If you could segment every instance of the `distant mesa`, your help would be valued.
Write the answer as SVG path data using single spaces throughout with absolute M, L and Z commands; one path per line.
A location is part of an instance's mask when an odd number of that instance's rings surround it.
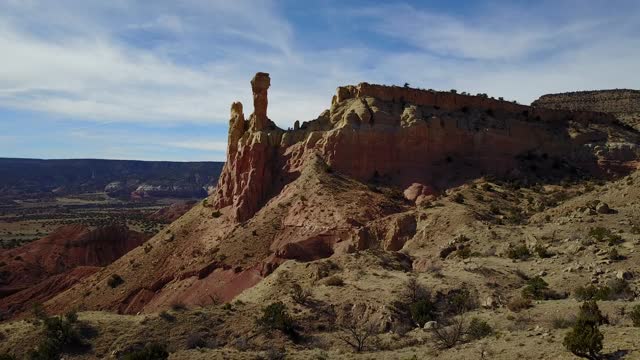
M 86 159 L 53 160 L 0 158 L 0 198 L 16 199 L 26 197 L 32 197 L 40 199 L 85 193 L 105 192 L 108 196 L 123 198 L 167 197 L 186 198 L 201 198 L 206 196 L 209 188 L 215 185 L 223 164 L 222 162 L 176 162 Z
M 613 90 L 604 90 L 582 91 L 552 94 L 544 95 L 532 103 L 532 106 L 553 109 L 591 111 L 609 113 L 614 115 L 623 123 L 633 127 L 637 130 L 640 130 L 640 90 L 622 89 L 615 89 Z

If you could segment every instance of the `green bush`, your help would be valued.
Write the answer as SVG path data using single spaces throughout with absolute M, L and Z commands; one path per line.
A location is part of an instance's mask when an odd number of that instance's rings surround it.
M 279 330 L 293 340 L 297 339 L 299 335 L 297 332 L 295 323 L 288 313 L 285 305 L 281 302 L 275 302 L 264 308 L 262 317 L 258 319 L 258 325 L 267 330 Z
M 176 319 L 176 317 L 166 311 L 161 311 L 158 316 L 164 320 L 168 322 L 174 322 Z
M 437 302 L 441 307 L 444 313 L 448 315 L 457 315 L 474 309 L 478 307 L 477 297 L 472 294 L 468 288 L 452 289 L 445 295 L 440 297 L 441 299 Z
M 124 283 L 124 280 L 120 275 L 116 274 L 112 274 L 110 278 L 108 279 L 107 283 L 111 288 L 115 288 L 120 285 Z
M 608 254 L 608 258 L 613 261 L 623 260 L 624 258 L 624 257 L 620 255 L 617 249 L 618 248 L 613 247 L 609 250 Z
M 619 244 L 623 242 L 623 240 L 621 236 L 617 234 L 613 234 L 609 229 L 602 227 L 594 227 L 596 228 L 591 228 L 589 232 L 589 236 L 593 237 L 596 241 L 605 241 L 611 246 Z
M 576 322 L 576 320 L 575 316 L 573 317 L 556 317 L 552 319 L 552 328 L 557 329 L 565 329 L 574 326 Z
M 566 348 L 576 356 L 586 358 L 592 360 L 601 359 L 600 353 L 603 347 L 603 335 L 599 330 L 599 326 L 603 320 L 602 316 L 595 301 L 587 301 L 581 306 L 579 314 L 575 324 L 565 337 L 563 343 Z
M 143 349 L 131 352 L 123 356 L 123 360 L 163 360 L 168 358 L 169 354 L 166 350 L 164 346 L 155 343 L 153 344 L 147 344 Z
M 464 203 L 464 196 L 462 194 L 458 193 L 456 193 L 456 194 L 452 196 L 452 201 L 457 202 L 455 203 L 460 203 L 460 204 Z
M 436 313 L 436 308 L 435 304 L 428 299 L 421 299 L 409 305 L 409 309 L 411 316 L 412 320 L 422 328 L 428 321 L 434 321 Z
M 629 284 L 626 280 L 622 279 L 612 279 L 607 285 L 609 288 L 611 293 L 610 294 L 609 300 L 627 300 L 632 298 L 635 296 L 634 291 L 630 288 Z
M 607 286 L 600 287 L 593 285 L 588 285 L 586 286 L 580 286 L 574 290 L 574 294 L 575 298 L 579 301 L 596 300 L 607 300 L 610 294 L 610 290 Z
M 558 293 L 548 288 L 548 284 L 539 276 L 537 276 L 528 280 L 527 279 L 527 284 L 522 291 L 522 296 L 525 298 L 529 298 L 535 300 L 548 300 L 566 298 L 566 295 Z
M 483 338 L 493 334 L 493 328 L 485 321 L 477 318 L 473 318 L 470 323 L 468 327 L 467 332 L 470 338 L 475 340 Z
M 525 244 L 521 244 L 514 247 L 510 246 L 507 251 L 507 257 L 511 259 L 515 259 L 524 260 L 528 259 L 531 255 L 531 253 L 527 246 Z
M 216 210 L 212 212 L 212 217 L 215 218 L 219 218 L 222 214 L 219 210 Z
M 77 316 L 73 313 L 75 315 L 62 317 L 45 317 L 41 319 L 44 334 L 43 339 L 36 349 L 29 354 L 30 360 L 41 360 L 58 359 L 62 353 L 79 350 L 87 346 L 75 326 Z
M 632 310 L 629 314 L 630 319 L 632 320 L 633 326 L 638 327 L 640 327 L 640 305 L 635 305 L 632 309 Z
M 552 256 L 553 256 L 553 254 L 549 252 L 547 248 L 541 245 L 536 245 L 534 249 L 534 252 L 541 258 L 548 258 Z
M 600 300 L 598 301 L 610 300 L 629 299 L 633 297 L 634 293 L 625 279 L 614 279 L 604 286 L 597 286 L 593 285 L 581 286 L 575 289 L 574 294 L 575 298 L 580 301 L 593 300 Z
M 512 311 L 514 312 L 518 312 L 522 310 L 530 308 L 532 305 L 531 299 L 526 297 L 517 297 L 510 300 L 507 304 L 507 308 Z

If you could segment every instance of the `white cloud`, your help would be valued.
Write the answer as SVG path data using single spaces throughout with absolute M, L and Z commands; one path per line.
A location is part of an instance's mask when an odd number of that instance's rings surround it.
M 592 88 L 633 87 L 640 83 L 640 74 L 636 71 L 640 48 L 637 32 L 624 18 L 581 13 L 579 9 L 548 2 L 533 9 L 512 7 L 480 9 L 477 15 L 462 17 L 415 8 L 407 5 L 370 6 L 364 11 L 344 5 L 339 16 L 328 20 L 342 32 L 362 30 L 367 33 L 353 42 L 335 38 L 335 46 L 321 48 L 306 39 L 305 29 L 296 29 L 284 16 L 279 4 L 268 1 L 157 0 L 152 6 L 130 1 L 33 0 L 6 2 L 0 16 L 0 49 L 3 59 L 0 69 L 0 107 L 34 110 L 62 117 L 100 121 L 163 123 L 189 122 L 226 124 L 231 101 L 242 100 L 248 117 L 252 106 L 249 80 L 256 71 L 271 72 L 269 117 L 282 127 L 291 126 L 294 120 L 310 120 L 329 107 L 336 86 L 364 81 L 397 84 L 406 82 L 419 87 L 483 92 L 527 103 L 546 92 Z M 221 150 L 222 144 L 190 142 L 190 149 Z M 383 38 L 396 41 L 392 46 L 381 45 Z M 548 11 L 553 5 L 554 17 L 547 16 L 541 9 Z M 173 145 L 186 144 L 180 140 Z

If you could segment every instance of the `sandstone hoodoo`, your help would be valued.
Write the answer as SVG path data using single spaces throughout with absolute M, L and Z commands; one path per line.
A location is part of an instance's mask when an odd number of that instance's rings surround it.
M 488 203 L 460 195 L 461 189 L 475 189 L 474 183 L 492 178 L 533 185 L 554 185 L 580 179 L 612 177 L 637 168 L 639 133 L 620 125 L 611 114 L 530 107 L 485 97 L 363 83 L 358 85 L 339 87 L 329 107 L 315 119 L 294 125 L 292 130 L 281 130 L 267 115 L 267 91 L 271 84 L 268 74 L 258 73 L 252 81 L 254 112 L 245 119 L 243 105 L 232 103 L 227 159 L 214 192 L 150 240 L 46 303 L 48 310 L 59 311 L 75 307 L 132 313 L 161 311 L 176 303 L 196 306 L 231 300 L 259 283 L 262 288 L 274 285 L 273 273 L 292 260 L 315 266 L 328 257 L 346 259 L 354 252 L 365 250 L 392 252 L 405 267 L 423 269 L 449 249 L 462 254 L 470 248 L 468 237 L 453 237 L 464 223 L 488 244 L 499 240 L 486 220 L 499 215 L 503 221 L 514 221 L 541 207 L 534 192 L 526 206 L 513 210 L 512 220 L 507 219 L 500 208 L 488 209 Z M 488 191 L 478 198 L 491 197 L 498 205 L 506 202 L 506 194 Z M 123 280 L 115 288 L 108 285 L 113 276 Z M 331 270 L 317 269 L 319 279 Z M 452 206 L 443 207 L 432 204 L 444 202 Z
M 327 167 L 361 181 L 377 181 L 404 188 L 422 185 L 431 189 L 442 190 L 472 178 L 486 175 L 513 176 L 528 158 L 539 157 L 548 160 L 536 165 L 540 174 L 552 175 L 553 171 L 545 172 L 545 167 L 557 166 L 561 163 L 585 174 L 602 175 L 608 171 L 633 167 L 639 151 L 634 138 L 638 135 L 616 126 L 613 116 L 603 113 L 575 110 L 552 110 L 541 107 L 532 107 L 485 97 L 364 83 L 354 86 L 339 87 L 330 107 L 317 118 L 287 131 L 278 128 L 266 117 L 267 93 L 270 83 L 269 74 L 258 73 L 251 82 L 253 91 L 254 111 L 247 123 L 244 119 L 240 102 L 232 105 L 227 159 L 213 201 L 217 208 L 231 207 L 237 221 L 247 221 L 272 196 L 276 194 L 299 174 L 309 154 L 318 155 Z M 616 138 L 610 138 L 605 128 L 616 127 Z

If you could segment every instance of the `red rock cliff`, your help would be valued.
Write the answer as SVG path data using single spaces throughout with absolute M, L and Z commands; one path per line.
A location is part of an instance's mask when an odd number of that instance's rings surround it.
M 484 97 L 363 83 L 356 86 L 339 87 L 330 107 L 316 119 L 300 125 L 296 122 L 293 130 L 285 131 L 276 127 L 266 116 L 267 93 L 270 83 L 269 74 L 258 73 L 251 82 L 254 96 L 254 114 L 245 122 L 241 103 L 232 104 L 227 161 L 212 200 L 217 209 L 229 206 L 238 222 L 248 220 L 272 196 L 295 177 L 309 154 L 318 154 L 332 169 L 361 181 L 380 179 L 403 188 L 417 182 L 439 190 L 469 178 L 486 174 L 505 175 L 515 168 L 518 155 L 531 152 L 562 158 L 587 171 L 599 172 L 600 164 L 612 161 L 629 160 L 638 156 L 638 148 L 632 142 L 611 150 L 606 146 L 596 155 L 596 144 L 606 144 L 609 136 L 606 127 L 615 126 L 610 114 L 537 108 Z

